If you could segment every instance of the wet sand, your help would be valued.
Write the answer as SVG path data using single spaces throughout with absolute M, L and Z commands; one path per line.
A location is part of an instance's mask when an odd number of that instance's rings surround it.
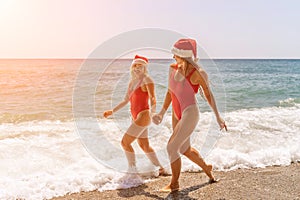
M 150 182 L 134 188 L 125 189 L 100 192 L 99 191 L 83 192 L 73 194 L 69 194 L 62 197 L 53 198 L 53 200 L 83 200 L 106 199 L 117 199 L 146 200 L 155 199 L 159 200 L 166 199 L 217 199 L 215 200 L 234 199 L 300 199 L 300 163 L 294 163 L 289 166 L 272 167 L 251 169 L 241 169 L 225 172 L 221 172 L 215 171 L 214 174 L 221 181 L 212 184 L 208 184 L 208 178 L 203 172 L 181 173 L 180 182 L 181 191 L 170 193 L 165 193 L 159 192 L 159 189 L 169 183 L 171 176 L 157 178 Z

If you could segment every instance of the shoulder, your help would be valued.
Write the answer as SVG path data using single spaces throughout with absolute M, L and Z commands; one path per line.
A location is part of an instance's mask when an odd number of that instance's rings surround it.
M 202 81 L 207 82 L 208 80 L 208 75 L 205 70 L 204 70 L 201 68 L 197 69 L 193 72 L 193 73 L 191 77 L 191 81 L 195 84 L 200 84 L 204 82 Z
M 209 79 L 208 78 L 208 74 L 206 73 L 207 72 L 202 69 L 200 67 L 199 70 L 196 70 L 197 75 L 201 78 L 205 80 Z
M 169 76 L 171 76 L 172 72 L 176 71 L 178 69 L 178 65 L 176 63 L 172 63 L 169 68 Z
M 153 84 L 154 83 L 153 79 L 149 76 L 145 76 L 143 80 L 143 83 L 146 84 L 151 84 L 152 83 Z
M 128 84 L 128 87 L 131 87 L 133 84 L 133 79 L 131 79 Z

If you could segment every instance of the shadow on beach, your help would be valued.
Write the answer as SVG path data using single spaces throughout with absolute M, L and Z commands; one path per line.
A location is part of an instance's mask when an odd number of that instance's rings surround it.
M 53 200 L 80 200 L 103 199 L 117 199 L 146 200 L 151 199 L 158 200 L 165 199 L 174 200 L 185 199 L 189 200 L 202 199 L 212 199 L 219 200 L 230 199 L 234 200 L 245 199 L 299 199 L 300 195 L 300 162 L 295 162 L 287 166 L 272 166 L 264 168 L 246 169 L 240 169 L 224 172 L 216 171 L 215 176 L 220 179 L 220 182 L 213 184 L 209 184 L 207 181 L 207 177 L 202 173 L 182 173 L 180 181 L 181 181 L 182 190 L 170 193 L 164 193 L 157 191 L 162 187 L 169 183 L 170 177 L 160 177 L 157 179 L 143 184 L 137 187 L 125 189 L 114 190 L 99 192 L 98 190 L 87 192 L 83 192 L 65 195 L 65 196 L 53 198 Z
M 166 196 L 168 197 L 163 197 L 166 193 L 155 191 L 152 193 L 144 190 L 148 188 L 148 186 L 144 184 L 140 186 L 135 188 L 123 189 L 118 190 L 118 196 L 123 198 L 127 198 L 134 197 L 134 195 L 137 199 L 141 199 L 137 196 L 142 196 L 154 199 L 161 200 L 169 199 L 172 200 L 179 200 L 183 199 L 196 200 L 196 198 L 193 198 L 189 196 L 189 193 L 197 190 L 204 187 L 210 183 L 204 183 L 202 184 L 201 184 L 183 189 L 178 191 L 171 192 Z

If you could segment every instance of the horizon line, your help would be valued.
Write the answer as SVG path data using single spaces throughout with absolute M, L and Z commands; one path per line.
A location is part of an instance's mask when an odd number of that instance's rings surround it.
M 300 60 L 300 57 L 284 57 L 280 58 L 272 57 L 257 57 L 259 58 L 253 57 L 214 57 L 210 58 L 201 58 L 198 60 L 206 60 L 210 59 L 215 60 Z M 66 58 L 60 57 L 56 57 L 58 58 L 53 57 L 50 57 L 46 58 L 0 58 L 0 60 L 112 60 L 117 58 L 72 58 L 70 57 L 71 58 L 64 57 Z M 152 60 L 172 60 L 173 58 L 158 57 L 152 58 L 150 57 L 147 59 Z M 131 60 L 134 58 L 119 58 L 116 60 Z

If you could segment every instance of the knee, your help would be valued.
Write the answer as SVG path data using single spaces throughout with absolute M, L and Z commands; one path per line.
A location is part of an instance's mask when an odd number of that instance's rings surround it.
M 190 148 L 186 149 L 181 149 L 181 151 L 183 154 L 184 155 L 187 157 L 191 157 L 190 156 L 192 153 Z
M 169 155 L 174 151 L 174 150 L 171 144 L 169 142 L 167 145 L 167 151 Z
M 189 158 L 192 156 L 200 156 L 200 155 L 197 150 L 196 150 L 193 148 L 189 147 L 183 151 L 184 153 L 182 154 Z
M 128 150 L 130 148 L 131 144 L 127 143 L 123 138 L 121 141 L 121 145 L 124 150 Z
M 174 146 L 175 145 L 169 144 L 167 146 L 167 150 L 170 161 L 172 162 L 178 159 L 179 157 L 180 159 L 180 156 L 179 149 Z
M 174 145 L 172 144 L 174 143 L 168 143 L 167 146 L 167 151 L 170 157 L 170 155 L 178 154 L 179 152 L 179 148 Z

